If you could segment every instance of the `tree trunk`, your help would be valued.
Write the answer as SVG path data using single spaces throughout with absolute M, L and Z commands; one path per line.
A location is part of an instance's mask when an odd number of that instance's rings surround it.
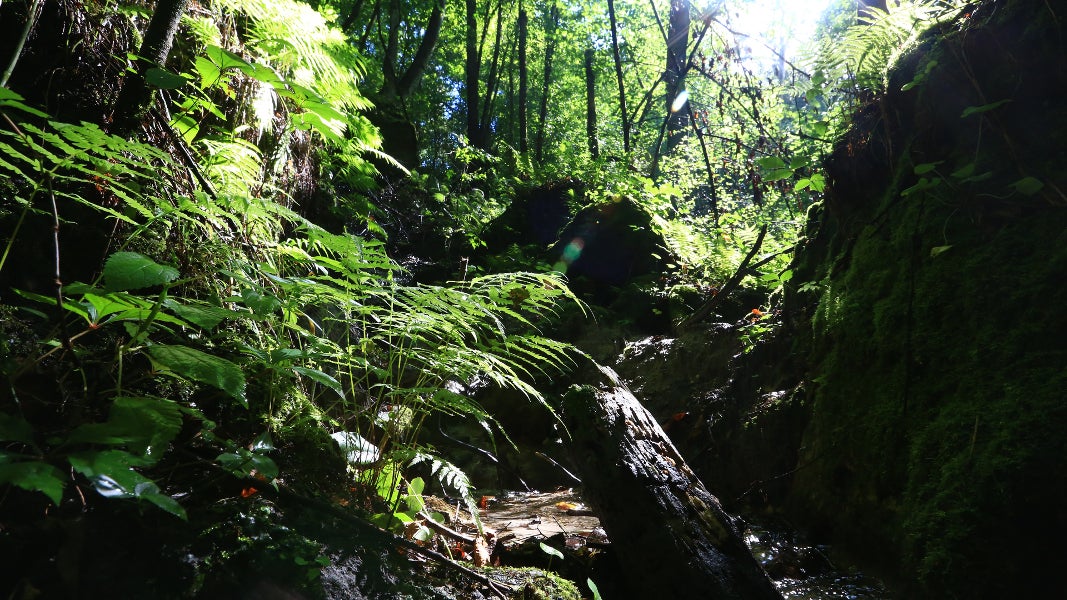
M 599 159 L 599 147 L 597 137 L 597 121 L 595 103 L 595 81 L 594 60 L 595 53 L 594 49 L 590 48 L 585 51 L 584 62 L 586 85 L 586 95 L 587 105 L 586 116 L 588 148 L 593 161 Z
M 667 145 L 662 154 L 666 154 L 677 145 L 689 124 L 689 111 L 688 100 L 681 95 L 685 92 L 685 77 L 687 69 L 690 20 L 690 0 L 672 0 L 669 17 L 666 70 L 666 105 L 668 113 L 667 132 Z
M 341 29 L 344 33 L 349 34 L 351 29 L 355 24 L 362 10 L 364 4 L 364 0 L 356 0 L 341 25 Z
M 477 0 L 466 0 L 466 43 L 465 88 L 467 136 L 470 145 L 479 148 L 484 148 L 485 144 L 480 126 L 479 111 L 479 85 L 481 57 L 478 51 L 477 6 Z
M 538 163 L 543 162 L 543 154 L 547 125 L 547 111 L 552 73 L 552 60 L 556 41 L 555 34 L 560 17 L 560 13 L 557 4 L 553 2 L 546 24 L 546 48 L 545 52 L 543 86 L 539 114 L 539 128 L 535 144 L 535 156 Z
M 598 386 L 572 387 L 563 400 L 563 419 L 571 433 L 571 453 L 583 483 L 583 498 L 596 509 L 633 591 L 632 597 L 692 600 L 778 600 L 782 598 L 746 546 L 737 523 L 697 479 L 651 414 L 642 406 L 611 369 L 600 367 L 604 375 Z
M 612 39 L 613 60 L 619 92 L 619 102 L 624 151 L 628 153 L 630 149 L 630 127 L 627 113 L 625 91 L 621 57 L 618 39 L 616 14 L 614 4 L 614 0 L 608 0 L 608 5 Z
M 168 56 L 182 15 L 190 0 L 160 0 L 157 4 L 141 45 L 136 63 L 136 73 L 127 76 L 118 97 L 112 119 L 113 125 L 111 132 L 122 137 L 128 137 L 138 126 L 151 104 L 151 91 L 145 79 L 146 72 L 152 68 L 163 68 Z
M 518 27 L 518 59 L 519 81 L 518 103 L 519 151 L 525 155 L 528 151 L 528 113 L 527 109 L 528 95 L 527 44 L 528 26 L 527 12 L 520 5 L 517 27 Z
M 488 142 L 493 115 L 494 98 L 497 94 L 499 86 L 499 74 L 501 62 L 500 52 L 502 44 L 503 24 L 503 16 L 502 11 L 498 11 L 496 22 L 496 28 L 493 46 L 493 54 L 488 75 L 481 113 L 480 127 Z
M 398 81 L 397 86 L 400 97 L 405 99 L 411 95 L 427 66 L 438 41 L 443 21 L 443 13 L 445 0 L 435 0 L 434 6 L 428 19 L 423 37 L 412 61 Z

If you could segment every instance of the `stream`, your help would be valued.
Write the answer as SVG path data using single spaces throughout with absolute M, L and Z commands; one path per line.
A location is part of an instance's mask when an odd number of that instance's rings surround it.
M 821 600 L 834 599 L 857 600 L 890 600 L 892 597 L 881 581 L 852 568 L 847 568 L 831 560 L 831 547 L 824 545 L 807 545 L 798 534 L 776 524 L 770 525 L 749 523 L 745 536 L 746 543 L 768 573 L 779 590 L 787 600 Z

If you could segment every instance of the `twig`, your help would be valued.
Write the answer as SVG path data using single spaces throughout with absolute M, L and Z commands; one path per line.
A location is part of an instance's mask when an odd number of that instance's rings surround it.
M 686 329 L 704 318 L 730 293 L 737 287 L 748 273 L 748 265 L 761 247 L 767 231 L 767 225 L 763 224 L 752 247 L 730 279 L 724 284 L 720 290 L 695 312 L 689 317 L 683 320 L 675 329 L 679 332 Z
M 466 535 L 450 528 L 442 523 L 435 520 L 424 510 L 417 513 L 426 521 L 426 525 L 437 532 L 462 542 L 472 544 L 476 541 L 474 537 Z
M 79 364 L 79 360 L 74 351 L 71 339 L 68 333 L 63 312 L 63 284 L 61 274 L 59 231 L 60 227 L 60 222 L 57 205 L 51 183 L 51 178 L 48 178 L 48 191 L 51 205 L 53 220 L 54 262 L 55 266 L 54 277 L 56 303 L 63 347 L 70 355 L 75 364 Z

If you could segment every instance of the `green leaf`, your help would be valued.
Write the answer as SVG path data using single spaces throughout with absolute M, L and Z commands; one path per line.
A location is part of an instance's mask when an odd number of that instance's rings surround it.
M 756 160 L 757 164 L 764 169 L 772 169 L 787 168 L 787 164 L 778 156 L 766 156 Z
M 425 506 L 424 501 L 421 495 L 421 491 L 423 488 L 421 479 L 417 478 L 420 484 L 417 492 L 413 492 L 413 486 L 409 484 L 408 489 L 408 493 L 405 498 L 409 513 L 413 515 L 422 510 Z
M 18 94 L 4 87 L 0 87 L 0 107 L 9 107 L 16 108 L 22 111 L 41 118 L 49 118 L 49 115 L 39 110 L 29 106 L 23 103 L 24 98 Z
M 151 345 L 147 350 L 153 361 L 173 374 L 179 377 L 210 385 L 223 391 L 239 401 L 247 408 L 248 402 L 245 396 L 246 380 L 239 366 L 225 359 L 184 346 L 160 345 Z
M 965 118 L 975 114 L 979 114 L 993 110 L 1011 101 L 1012 99 L 1008 98 L 980 106 L 970 106 L 964 109 L 960 118 Z
M 602 600 L 600 593 L 596 585 L 591 578 L 587 578 L 587 585 L 591 591 L 593 595 L 593 600 Z
M 65 483 L 62 471 L 47 463 L 38 461 L 26 461 L 9 463 L 0 462 L 0 484 L 11 484 L 28 491 L 37 491 L 46 495 L 56 505 L 60 504 Z
M 193 117 L 187 114 L 182 114 L 177 116 L 171 121 L 171 126 L 180 134 L 187 144 L 191 144 L 196 138 L 199 133 L 199 121 Z
M 29 445 L 33 445 L 33 429 L 29 422 L 20 416 L 14 415 L 10 415 L 4 412 L 0 412 L 0 441 L 15 442 L 20 442 Z
M 345 396 L 339 381 L 333 377 L 321 371 L 305 367 L 293 367 L 293 371 L 310 379 L 336 392 L 340 397 L 344 398 Z
M 179 302 L 173 299 L 167 299 L 164 303 L 164 307 L 178 316 L 196 326 L 206 330 L 214 329 L 220 322 L 228 318 L 234 318 L 239 315 L 228 309 L 201 303 L 191 304 Z
M 181 88 L 188 82 L 184 77 L 161 68 L 151 67 L 145 73 L 145 81 L 150 85 L 161 89 L 165 89 L 169 90 Z
M 964 179 L 972 176 L 975 170 L 976 166 L 974 162 L 971 162 L 956 170 L 951 173 L 951 177 L 958 179 Z
M 931 248 L 930 256 L 935 257 L 948 250 L 952 248 L 952 245 L 942 245 L 944 246 L 939 246 Z
M 97 492 L 108 498 L 137 498 L 145 500 L 182 519 L 186 519 L 186 512 L 174 499 L 162 494 L 158 486 L 150 479 L 133 469 L 133 467 L 144 466 L 150 462 L 119 450 L 108 450 L 100 452 L 90 451 L 69 455 L 68 460 L 73 468 L 90 480 Z
M 106 287 L 108 291 L 121 291 L 132 290 L 161 285 L 173 281 L 178 278 L 179 274 L 175 268 L 157 263 L 151 259 L 141 254 L 133 252 L 117 252 L 109 257 L 105 264 L 103 274 Z
M 425 526 L 421 526 L 412 536 L 412 540 L 423 542 L 425 543 L 430 541 L 433 536 L 433 532 L 429 528 Z
M 940 161 L 932 163 L 925 163 L 914 166 L 914 173 L 918 175 L 922 175 L 930 172 L 935 170 L 937 166 L 944 161 Z
M 218 66 L 212 61 L 204 57 L 198 56 L 194 62 L 194 66 L 201 79 L 200 88 L 206 88 L 212 86 L 219 82 L 222 76 L 222 72 Z
M 917 192 L 936 187 L 943 181 L 939 178 L 935 179 L 930 179 L 926 177 L 921 177 L 917 183 L 901 191 L 901 196 L 908 196 Z
M 269 480 L 277 478 L 279 470 L 275 462 L 269 457 L 249 451 L 241 448 L 238 452 L 222 453 L 215 458 L 217 462 L 236 476 L 243 477 L 248 477 L 258 474 Z
M 251 64 L 246 61 L 239 56 L 218 46 L 212 45 L 208 45 L 205 49 L 205 54 L 220 70 L 224 70 L 234 68 L 251 72 L 252 68 Z
M 551 556 L 555 556 L 561 559 L 564 559 L 564 555 L 561 551 L 546 544 L 542 542 L 538 542 L 542 551 Z
M 240 300 L 251 309 L 254 315 L 259 316 L 266 316 L 272 314 L 281 307 L 281 301 L 276 297 L 272 295 L 266 295 L 250 289 L 246 289 L 241 292 Z
M 275 449 L 272 438 L 269 431 L 265 431 L 257 437 L 251 444 L 251 451 L 256 452 L 268 452 Z
M 1011 184 L 1011 185 L 1017 192 L 1027 196 L 1034 195 L 1044 187 L 1044 183 L 1038 179 L 1033 177 L 1025 177 Z
M 764 173 L 762 177 L 763 180 L 769 182 L 787 179 L 793 176 L 794 172 L 792 169 L 786 168 L 778 168 L 776 169 L 772 169 Z
M 178 404 L 168 399 L 148 397 L 116 397 L 113 402 L 107 423 L 85 424 L 76 428 L 67 440 L 71 442 L 83 442 L 113 445 L 125 445 L 131 453 L 155 463 L 166 450 L 169 443 L 176 437 L 182 426 L 182 414 Z
M 424 480 L 420 477 L 416 477 L 410 481 L 407 486 L 407 493 L 410 495 L 421 495 L 425 488 L 425 484 Z
M 184 520 L 187 520 L 187 514 L 183 507 L 172 497 L 161 492 L 155 483 L 150 481 L 140 484 L 135 487 L 135 496 L 151 503 L 159 508 Z

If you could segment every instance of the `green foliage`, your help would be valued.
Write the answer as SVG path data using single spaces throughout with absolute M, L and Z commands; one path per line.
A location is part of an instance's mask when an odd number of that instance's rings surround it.
M 562 302 L 578 302 L 558 276 L 532 273 L 493 274 L 439 286 L 404 285 L 393 276 L 399 271 L 378 240 L 327 232 L 278 203 L 288 200 L 271 182 L 285 167 L 290 131 L 311 131 L 341 155 L 323 164 L 347 177 L 367 174 L 360 157 L 381 145 L 379 135 L 355 112 L 368 106 L 355 85 L 362 63 L 320 15 L 297 3 L 231 2 L 218 5 L 247 17 L 247 46 L 240 52 L 202 21 L 195 27 L 199 41 L 187 69 L 152 71 L 151 83 L 178 96 L 171 123 L 193 149 L 195 165 L 214 185 L 213 193 L 192 192 L 169 156 L 154 147 L 110 136 L 94 125 L 54 122 L 7 89 L 0 91 L 0 107 L 16 126 L 0 128 L 0 167 L 8 177 L 6 206 L 23 212 L 0 260 L 2 271 L 27 214 L 66 214 L 71 203 L 120 223 L 100 275 L 94 281 L 65 283 L 57 296 L 19 291 L 41 339 L 24 355 L 5 357 L 2 375 L 13 394 L 38 411 L 0 412 L 0 433 L 7 445 L 0 457 L 0 483 L 39 493 L 56 505 L 71 501 L 71 484 L 89 483 L 102 497 L 137 500 L 184 518 L 187 504 L 203 503 L 199 469 L 277 483 L 286 466 L 273 442 L 303 428 L 355 430 L 377 447 L 380 459 L 368 472 L 388 500 L 397 497 L 393 484 L 407 465 L 427 461 L 436 477 L 459 492 L 476 512 L 469 480 L 454 464 L 417 446 L 421 421 L 436 412 L 468 416 L 490 426 L 493 416 L 447 384 L 480 379 L 517 390 L 548 408 L 535 382 L 572 364 L 571 347 L 540 335 L 538 329 Z M 244 103 L 251 98 L 267 99 L 285 118 L 280 130 L 260 119 L 259 139 L 246 134 Z M 61 406 L 40 398 L 28 375 L 43 365 L 55 373 L 58 386 L 77 379 Z M 182 464 L 174 456 L 191 453 L 215 460 Z M 89 201 L 84 189 L 96 190 L 106 201 Z M 176 501 L 176 484 L 192 491 Z M 405 496 L 413 503 L 422 491 L 410 488 Z
M 869 6 L 857 23 L 848 29 L 840 39 L 827 37 L 823 40 L 820 54 L 815 63 L 816 69 L 826 74 L 831 81 L 849 78 L 849 83 L 859 89 L 881 92 L 885 90 L 887 72 L 897 58 L 911 49 L 922 33 L 942 20 L 955 16 L 966 3 L 957 1 L 947 2 L 936 0 L 915 0 L 891 4 L 887 10 Z M 926 75 L 920 72 L 919 77 Z

